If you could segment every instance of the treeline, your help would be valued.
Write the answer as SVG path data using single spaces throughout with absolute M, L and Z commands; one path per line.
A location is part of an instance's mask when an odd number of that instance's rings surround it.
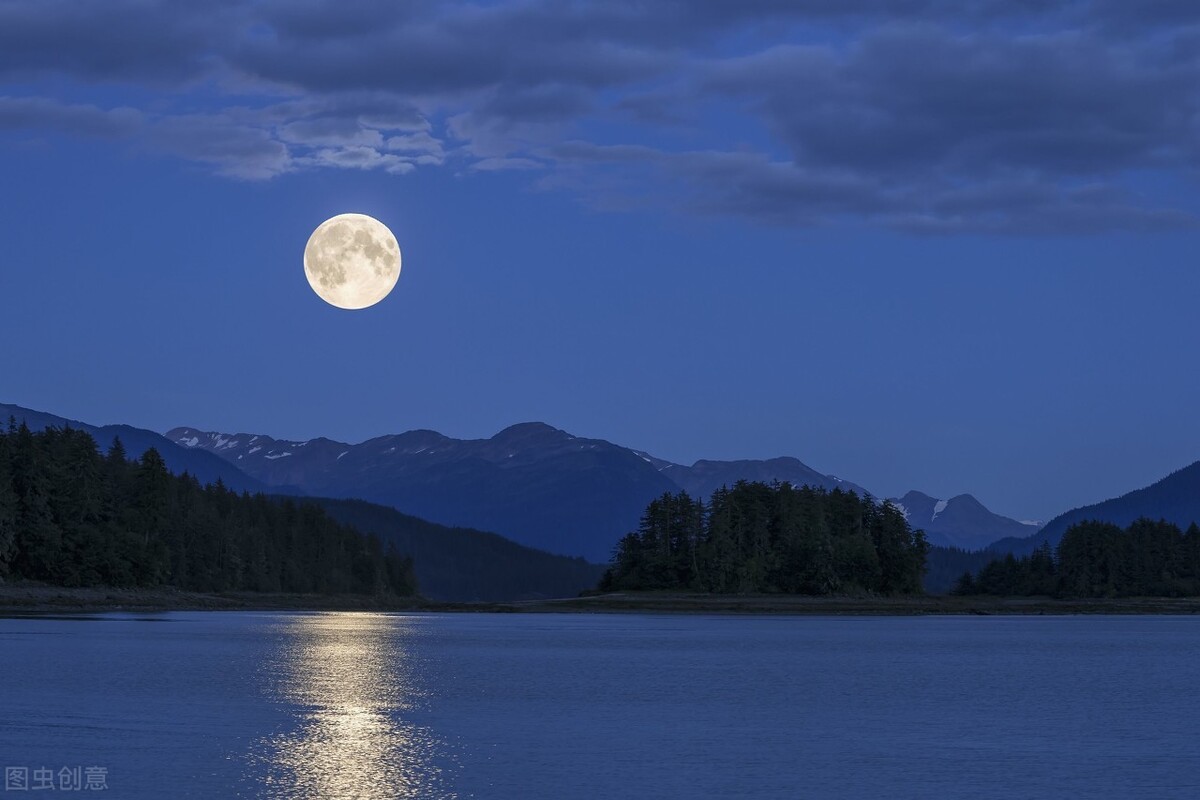
M 849 491 L 744 482 L 716 491 L 708 503 L 683 494 L 666 494 L 649 504 L 638 530 L 623 537 L 616 547 L 611 565 L 600 582 L 600 590 L 680 590 L 715 593 L 779 593 L 817 595 L 864 592 L 887 594 L 920 594 L 927 547 L 923 532 L 913 532 L 902 514 L 891 504 L 880 505 Z
M 416 590 L 411 560 L 327 516 L 317 505 L 230 492 L 219 482 L 205 487 L 189 475 L 172 476 L 157 451 L 148 449 L 139 460 L 129 461 L 119 440 L 102 456 L 89 433 L 69 428 L 51 428 L 35 433 L 10 421 L 7 432 L 0 432 L 0 578 L 22 578 L 65 586 L 170 587 L 203 592 L 236 591 L 413 595 Z
M 1194 523 L 1184 532 L 1172 523 L 1140 519 L 1124 530 L 1111 523 L 1092 521 L 1075 524 L 1065 532 L 1056 549 L 1045 543 L 1030 555 L 1019 558 L 1010 555 L 993 561 L 974 574 L 965 572 L 954 588 L 956 594 L 1039 595 L 1079 598 L 1154 596 L 1173 597 L 1200 596 L 1200 528 Z

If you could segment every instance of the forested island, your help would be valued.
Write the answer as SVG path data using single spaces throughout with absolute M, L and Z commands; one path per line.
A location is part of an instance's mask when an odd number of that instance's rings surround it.
M 1056 549 L 1044 544 L 1030 555 L 1018 559 L 1010 554 L 986 565 L 975 574 L 965 571 L 953 590 L 958 595 L 1039 596 L 1074 598 L 1200 597 L 1200 528 L 1194 522 L 1185 532 L 1172 523 L 1140 519 L 1124 530 L 1111 523 L 1091 521 L 1074 524 L 1064 534 Z
M 622 538 L 598 589 L 602 592 L 666 592 L 684 596 L 709 595 L 788 595 L 822 597 L 867 595 L 920 596 L 931 550 L 920 530 L 912 531 L 903 514 L 890 503 L 879 504 L 855 493 L 789 485 L 741 482 L 716 492 L 707 503 L 684 494 L 664 495 L 649 504 L 638 529 Z M 1124 529 L 1106 522 L 1082 522 L 1068 529 L 1056 549 L 1046 544 L 1027 557 L 942 549 L 936 566 L 942 570 L 957 562 L 975 568 L 961 573 L 951 593 L 958 596 L 1046 597 L 1064 601 L 1139 598 L 1200 598 L 1200 526 L 1193 524 L 1185 531 L 1170 523 L 1143 519 Z M 962 610 L 952 604 L 927 610 Z M 665 601 L 645 601 L 662 607 Z
M 862 593 L 905 595 L 920 594 L 928 547 L 923 532 L 911 530 L 903 514 L 890 503 L 880 505 L 853 492 L 743 481 L 714 493 L 708 502 L 681 493 L 665 494 L 648 505 L 638 530 L 620 539 L 611 566 L 600 582 L 599 590 L 665 590 L 727 594 L 765 593 L 770 594 L 827 595 Z
M 69 587 L 170 587 L 193 592 L 261 592 L 334 595 L 341 594 L 406 597 L 416 593 L 412 561 L 392 548 L 384 548 L 379 539 L 337 522 L 315 504 L 230 492 L 219 482 L 204 487 L 191 475 L 171 475 L 157 451 L 151 449 L 131 461 L 118 439 L 103 456 L 89 433 L 69 428 L 49 428 L 37 433 L 11 423 L 0 435 L 0 580 L 22 579 Z

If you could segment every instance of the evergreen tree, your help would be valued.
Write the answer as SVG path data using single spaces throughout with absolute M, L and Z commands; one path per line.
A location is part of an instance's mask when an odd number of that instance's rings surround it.
M 51 428 L 36 434 L 10 423 L 9 433 L 0 433 L 0 575 L 71 586 L 170 586 L 199 591 L 345 592 L 410 596 L 416 592 L 411 559 L 383 549 L 381 543 L 331 519 L 318 506 L 231 493 L 220 483 L 202 488 L 190 475 L 172 476 L 157 451 L 149 450 L 136 462 L 128 462 L 119 439 L 101 457 L 91 436 L 80 430 Z
M 986 564 L 973 579 L 967 574 L 955 585 L 957 594 L 1032 595 L 1054 595 L 1063 597 L 1200 596 L 1200 528 L 1194 522 L 1185 533 L 1169 522 L 1139 519 L 1124 530 L 1110 523 L 1087 521 L 1075 524 L 1066 530 L 1055 552 L 1046 543 L 1028 556 L 1018 559 L 1011 554 Z
M 965 595 L 977 594 L 975 583 L 974 576 L 969 570 L 962 574 L 956 582 L 953 591 L 954 594 Z
M 715 491 L 707 505 L 684 494 L 664 495 L 650 503 L 638 529 L 622 538 L 600 585 L 604 590 L 639 589 L 694 590 L 719 593 L 745 592 L 827 594 L 843 591 L 896 594 L 920 592 L 927 546 L 922 532 L 912 532 L 902 514 L 892 506 L 878 507 L 872 500 L 847 492 L 742 481 Z
M 12 481 L 12 473 L 8 442 L 10 437 L 0 435 L 0 581 L 9 573 L 11 562 L 16 553 L 16 542 L 18 499 Z

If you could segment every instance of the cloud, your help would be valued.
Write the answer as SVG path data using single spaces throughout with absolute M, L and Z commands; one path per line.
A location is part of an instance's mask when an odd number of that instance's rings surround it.
M 1200 229 L 1200 217 L 1191 211 L 1140 205 L 1133 193 L 1102 183 L 1064 187 L 1042 180 L 990 180 L 958 185 L 934 179 L 896 182 L 874 173 L 842 168 L 806 167 L 754 153 L 713 151 L 667 152 L 643 146 L 598 146 L 584 142 L 570 142 L 554 149 L 553 155 L 561 163 L 603 168 L 571 170 L 541 184 L 546 188 L 571 188 L 594 200 L 597 207 L 612 210 L 669 206 L 709 215 L 733 216 L 781 227 L 815 227 L 849 221 L 863 221 L 892 229 L 922 234 L 978 233 L 1035 235 L 1084 234 L 1123 231 Z M 657 193 L 639 195 L 635 190 L 647 169 L 664 175 Z
M 385 146 L 388 151 L 406 154 L 412 158 L 413 162 L 419 165 L 439 165 L 444 163 L 446 157 L 442 142 L 432 136 L 427 132 L 422 131 L 413 133 L 402 134 L 389 137 L 385 142 Z
M 1128 169 L 1178 164 L 1197 154 L 1197 143 L 1182 123 L 1200 108 L 1200 63 L 1177 69 L 1163 68 L 1154 50 L 1102 43 L 1077 32 L 1035 36 L 959 35 L 937 28 L 901 27 L 875 32 L 844 53 L 792 47 L 716 65 L 710 85 L 750 101 L 797 160 L 893 172 L 941 170 L 967 175 L 1026 169 L 1055 174 L 1106 174 Z
M 27 130 L 62 133 L 80 134 L 99 137 L 119 137 L 128 135 L 139 129 L 142 123 L 142 114 L 135 109 L 122 107 L 106 110 L 87 104 L 67 104 L 52 99 L 36 97 L 16 97 L 0 96 L 0 130 Z
M 268 179 L 293 170 L 295 166 L 287 147 L 264 130 L 240 124 L 223 115 L 185 115 L 170 117 L 159 121 L 152 130 L 150 137 L 152 144 L 162 151 L 213 166 L 222 175 L 249 180 Z
M 302 164 L 321 167 L 333 167 L 366 170 L 380 169 L 393 174 L 405 174 L 415 169 L 415 161 L 394 154 L 382 153 L 374 148 L 366 146 L 348 146 L 346 147 L 321 149 L 299 160 Z
M 97 3 L 80 3 L 69 0 L 8 0 L 0 3 L 0 78 L 23 79 L 46 74 L 68 75 L 84 83 L 130 80 L 157 86 L 188 80 L 205 73 L 210 57 L 222 47 L 247 10 L 237 3 L 221 0 L 203 3 L 176 3 L 165 0 L 107 0 Z
M 151 140 L 159 149 L 191 160 L 212 164 L 221 175 L 248 180 L 269 179 L 287 173 L 310 168 L 340 168 L 362 170 L 379 170 L 399 175 L 411 172 L 417 165 L 438 165 L 446 158 L 440 142 L 424 131 L 387 135 L 389 131 L 406 131 L 408 121 L 401 127 L 370 127 L 361 119 L 351 116 L 303 116 L 291 122 L 279 122 L 280 110 L 275 106 L 260 111 L 242 108 L 229 110 L 221 114 L 169 116 L 157 121 L 152 130 Z
M 537 187 L 573 192 L 599 208 L 667 207 L 791 226 L 862 222 L 927 233 L 966 231 L 1037 233 L 1194 227 L 1200 152 L 1200 6 L 1189 0 L 953 0 L 627 0 L 500 0 L 490 3 L 370 0 L 226 0 L 198 5 L 155 0 L 113 0 L 81 6 L 62 0 L 0 0 L 0 80 L 14 86 L 0 102 L 0 127 L 129 138 L 239 179 L 267 179 L 304 169 L 369 169 L 401 174 L 420 168 L 449 168 L 458 173 L 524 169 Z M 141 112 L 126 107 L 130 97 L 145 98 Z M 1165 195 L 1155 188 L 1167 183 L 1187 188 Z
M 518 170 L 528 170 L 541 169 L 545 167 L 544 163 L 528 158 L 487 158 L 474 162 L 471 166 L 472 171 L 488 172 Z

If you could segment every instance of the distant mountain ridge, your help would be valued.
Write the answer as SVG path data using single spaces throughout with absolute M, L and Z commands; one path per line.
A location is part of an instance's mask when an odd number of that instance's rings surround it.
M 118 435 L 132 458 L 154 446 L 173 473 L 187 471 L 205 484 L 219 479 L 231 490 L 366 500 L 444 525 L 497 532 L 526 546 L 605 563 L 620 536 L 636 527 L 647 504 L 664 493 L 686 492 L 695 497 L 708 497 L 719 488 L 741 480 L 790 483 L 876 496 L 856 483 L 815 470 L 794 457 L 721 461 L 702 458 L 688 467 L 603 440 L 575 436 L 540 422 L 515 424 L 488 439 L 458 440 L 430 430 L 413 430 L 352 445 L 325 438 L 297 441 L 250 433 L 228 434 L 176 427 L 166 435 L 125 425 L 98 426 L 11 404 L 0 404 L 0 421 L 11 416 L 37 430 L 50 426 L 70 426 L 88 431 L 105 450 Z M 1019 538 L 1031 529 L 987 510 L 968 494 L 941 502 L 917 491 L 895 501 L 906 511 L 913 528 L 924 528 L 933 543 L 974 550 L 1006 537 Z M 933 508 L 946 501 L 943 512 Z
M 539 422 L 512 425 L 489 439 L 457 440 L 426 429 L 384 436 L 353 445 L 325 439 L 302 441 L 279 440 L 259 434 L 225 434 L 186 428 L 172 429 L 166 436 L 183 447 L 209 450 L 269 486 L 294 484 L 310 495 L 367 500 L 445 525 L 494 531 L 529 547 L 606 562 L 620 533 L 635 526 L 648 501 L 666 492 L 678 492 L 678 487 L 636 452 L 601 440 L 577 437 Z
M 148 449 L 153 448 L 158 451 L 170 471 L 177 474 L 186 471 L 204 484 L 216 482 L 219 478 L 230 490 L 256 492 L 267 491 L 266 485 L 211 453 L 178 445 L 157 432 L 124 425 L 97 426 L 10 404 L 0 404 L 0 424 L 7 425 L 9 418 L 15 419 L 18 425 L 23 421 L 31 430 L 40 431 L 48 427 L 69 427 L 88 432 L 96 441 L 99 448 L 105 452 L 112 444 L 114 439 L 119 437 L 129 457 L 138 458 Z
M 539 551 L 484 531 L 447 527 L 406 515 L 392 508 L 347 500 L 315 498 L 304 500 L 321 506 L 335 519 L 397 545 L 401 552 L 412 557 L 420 591 L 431 599 L 453 601 L 500 601 L 572 596 L 595 585 L 604 569 L 600 565 Z M 124 425 L 99 426 L 9 404 L 0 404 L 0 422 L 6 427 L 10 417 L 36 431 L 52 427 L 87 431 L 103 452 L 119 437 L 130 458 L 138 458 L 151 447 L 158 451 L 171 473 L 187 472 L 206 485 L 220 479 L 228 489 L 238 491 L 280 493 L 280 487 L 271 487 L 239 470 L 232 462 L 194 443 L 180 445 L 155 432 Z M 216 436 L 207 444 L 218 450 L 229 443 Z M 310 443 L 320 450 L 328 440 Z M 301 443 L 277 443 L 273 445 L 297 445 Z
M 1001 538 L 1021 538 L 1035 534 L 1039 529 L 1038 525 L 1014 520 L 992 512 L 970 494 L 962 494 L 946 500 L 937 499 L 918 491 L 910 491 L 902 497 L 891 501 L 902 511 L 912 528 L 923 529 L 932 544 L 971 551 L 984 549 Z
M 445 525 L 491 530 L 536 549 L 605 562 L 619 538 L 636 527 L 648 503 L 663 494 L 683 491 L 701 499 L 740 480 L 790 483 L 876 496 L 858 484 L 820 472 L 791 456 L 760 460 L 698 460 L 689 467 L 602 440 L 579 437 L 540 422 L 516 424 L 487 439 L 458 440 L 430 430 L 415 430 L 352 444 L 321 438 L 304 441 L 276 439 L 262 434 L 209 432 L 187 427 L 173 428 L 166 436 L 181 446 L 213 452 L 269 486 L 293 485 L 314 496 L 362 499 Z M 949 502 L 948 513 L 913 517 L 913 527 L 932 526 L 932 540 L 975 550 L 1005 536 L 1027 532 L 1018 522 L 993 514 L 967 494 Z M 913 510 L 922 505 L 909 494 Z
M 691 496 L 707 498 L 723 486 L 731 486 L 740 480 L 767 482 L 780 481 L 799 486 L 819 487 L 828 490 L 839 489 L 867 496 L 874 496 L 861 486 L 834 476 L 820 473 L 793 457 L 780 457 L 764 460 L 740 460 L 728 461 L 698 460 L 690 467 L 677 464 L 667 463 L 660 469 L 661 473 Z
M 428 581 L 435 595 L 453 599 L 547 596 L 589 584 L 599 566 L 551 555 L 556 552 L 606 562 L 611 543 L 634 527 L 648 502 L 664 493 L 683 490 L 698 498 L 739 480 L 781 481 L 872 495 L 857 484 L 812 469 L 795 458 L 728 461 L 701 460 L 688 467 L 601 440 L 577 437 L 540 422 L 514 425 L 485 440 L 457 440 L 427 429 L 380 437 L 355 445 L 319 438 L 305 441 L 281 440 L 259 434 L 224 434 L 179 427 L 164 435 L 126 425 L 98 426 L 11 404 L 0 404 L 0 424 L 11 417 L 35 430 L 67 426 L 89 432 L 103 451 L 119 436 L 131 458 L 155 447 L 172 473 L 189 472 L 204 484 L 219 480 L 235 491 L 312 494 L 334 515 L 425 555 Z M 1069 525 L 1095 519 L 1125 527 L 1142 517 L 1166 520 L 1185 528 L 1200 519 L 1200 460 L 1144 488 L 1060 515 L 1041 528 L 993 513 L 968 493 L 944 501 L 915 490 L 893 500 L 913 527 L 925 530 L 932 544 L 969 551 L 987 545 L 986 552 L 935 551 L 939 574 L 926 577 L 931 590 L 942 590 L 963 568 L 976 569 L 978 560 L 996 553 L 1028 554 L 1046 541 L 1055 546 Z M 485 531 L 496 530 L 506 520 L 533 530 L 535 537 L 510 532 L 511 542 Z M 502 582 L 486 579 L 486 563 L 506 563 L 513 577 Z M 430 510 L 455 518 L 479 518 L 480 522 L 439 520 Z
M 1194 522 L 1200 523 L 1200 461 L 1187 466 L 1148 486 L 1102 502 L 1070 510 L 1053 519 L 1034 535 L 1023 538 L 1007 538 L 993 543 L 989 549 L 1000 553 L 1029 554 L 1044 543 L 1056 546 L 1066 530 L 1075 523 L 1092 520 L 1112 523 L 1124 528 L 1143 516 L 1153 520 L 1164 519 L 1185 529 Z
M 859 485 L 818 472 L 794 458 L 733 461 L 701 460 L 687 467 L 603 440 L 575 436 L 542 422 L 512 425 L 488 439 L 458 440 L 430 430 L 416 430 L 351 444 L 320 438 L 306 441 L 280 440 L 262 434 L 209 432 L 187 427 L 171 429 L 166 436 L 181 446 L 206 450 L 223 458 L 269 486 L 294 484 L 309 495 L 363 499 L 446 525 L 492 530 L 534 548 L 606 562 L 619 537 L 636 527 L 648 503 L 663 494 L 684 490 L 695 497 L 708 497 L 715 489 L 744 480 L 782 481 L 869 494 Z

